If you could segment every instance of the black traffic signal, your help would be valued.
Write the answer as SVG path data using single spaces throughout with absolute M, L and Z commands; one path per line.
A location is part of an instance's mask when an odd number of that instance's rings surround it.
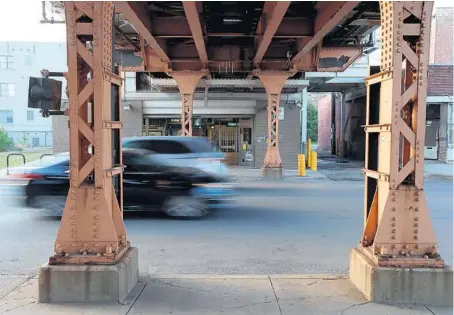
M 62 82 L 60 81 L 42 77 L 37 78 L 35 77 L 30 77 L 29 81 L 28 96 L 28 108 L 38 108 L 46 110 L 60 110 L 61 104 L 61 100 Z

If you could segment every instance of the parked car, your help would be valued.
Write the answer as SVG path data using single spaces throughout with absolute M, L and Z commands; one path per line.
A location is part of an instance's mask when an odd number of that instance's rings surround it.
M 125 211 L 162 211 L 170 216 L 193 216 L 200 217 L 206 215 L 214 206 L 233 200 L 233 191 L 225 178 L 201 163 L 192 163 L 190 159 L 172 159 L 145 149 L 125 148 L 123 152 L 123 163 L 125 167 L 123 175 L 123 194 Z M 8 179 L 23 181 L 26 207 L 39 208 L 53 215 L 61 215 L 69 188 L 69 153 L 63 153 L 21 166 L 10 169 Z

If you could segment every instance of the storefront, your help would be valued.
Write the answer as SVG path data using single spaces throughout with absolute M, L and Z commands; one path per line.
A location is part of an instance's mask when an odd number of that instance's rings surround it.
M 193 136 L 207 137 L 217 149 L 225 153 L 226 163 L 232 165 L 253 166 L 254 157 L 253 138 L 253 125 L 254 120 L 252 116 L 244 117 L 199 117 L 193 117 Z M 178 118 L 144 118 L 143 123 L 142 136 L 175 136 L 180 135 L 181 127 L 181 120 Z

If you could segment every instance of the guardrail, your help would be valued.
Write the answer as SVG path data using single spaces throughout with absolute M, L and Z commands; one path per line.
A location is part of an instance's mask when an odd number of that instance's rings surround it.
M 6 171 L 7 175 L 10 175 L 9 170 L 10 164 L 10 160 L 11 156 L 22 156 L 23 163 L 25 166 L 26 162 L 26 156 L 20 153 L 11 153 L 7 155 L 6 162 Z

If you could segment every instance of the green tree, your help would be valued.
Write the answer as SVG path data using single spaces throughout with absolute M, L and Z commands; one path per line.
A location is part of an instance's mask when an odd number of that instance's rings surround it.
M 0 128 L 0 152 L 3 152 L 8 150 L 12 147 L 13 143 L 12 142 L 9 138 L 7 133 L 1 126 Z
M 318 138 L 318 110 L 317 106 L 311 103 L 308 104 L 307 119 L 307 126 L 308 138 L 312 140 L 313 142 L 317 142 Z

